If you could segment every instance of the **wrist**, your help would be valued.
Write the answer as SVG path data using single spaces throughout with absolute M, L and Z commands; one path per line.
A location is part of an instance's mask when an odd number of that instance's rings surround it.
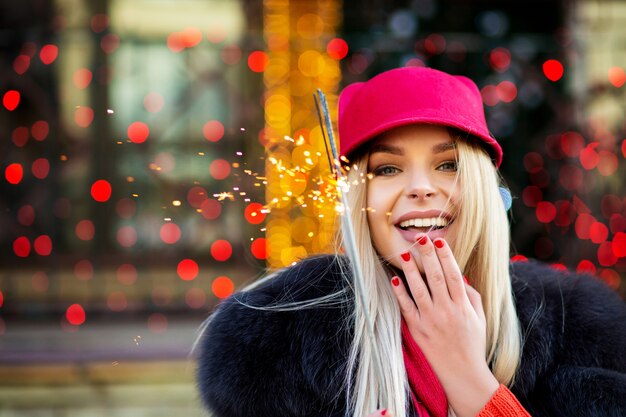
M 485 367 L 466 374 L 467 376 L 456 381 L 453 387 L 446 391 L 450 405 L 458 417 L 475 417 L 484 407 L 490 400 L 500 387 L 500 384 L 485 363 Z

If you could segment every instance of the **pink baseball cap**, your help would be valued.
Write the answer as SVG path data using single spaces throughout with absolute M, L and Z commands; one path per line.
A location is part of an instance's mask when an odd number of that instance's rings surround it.
M 365 82 L 354 83 L 344 88 L 339 97 L 339 115 L 338 122 L 340 154 L 345 157 L 360 146 L 384 132 L 397 127 L 412 124 L 433 124 L 453 127 L 470 134 L 485 146 L 496 167 L 500 166 L 502 159 L 502 149 L 496 140 L 489 132 L 486 122 L 481 94 L 476 84 L 467 77 L 451 75 L 431 68 L 407 67 L 386 71 Z

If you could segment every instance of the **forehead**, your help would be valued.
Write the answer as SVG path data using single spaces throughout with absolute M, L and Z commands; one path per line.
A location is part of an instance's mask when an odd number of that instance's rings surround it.
M 428 149 L 435 153 L 443 152 L 455 148 L 455 141 L 447 128 L 442 126 L 434 125 L 410 125 L 393 129 L 383 134 L 370 145 L 370 153 L 382 152 L 396 154 L 402 153 L 406 150 L 417 149 L 421 151 Z

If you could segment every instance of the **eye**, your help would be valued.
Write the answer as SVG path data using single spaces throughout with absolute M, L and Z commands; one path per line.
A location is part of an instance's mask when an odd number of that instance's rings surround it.
M 383 165 L 381 166 L 376 168 L 371 172 L 376 176 L 389 176 L 397 173 L 401 171 L 397 167 L 390 165 Z
M 446 161 L 439 165 L 436 169 L 449 172 L 456 172 L 458 168 L 458 165 L 456 161 Z

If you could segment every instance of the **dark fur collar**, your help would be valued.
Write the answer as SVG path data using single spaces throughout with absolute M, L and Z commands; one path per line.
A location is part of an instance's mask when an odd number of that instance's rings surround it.
M 325 307 L 306 308 L 296 311 L 260 311 L 243 306 L 239 301 L 255 306 L 305 300 L 326 295 L 346 288 L 340 266 L 347 268 L 346 259 L 329 256 L 319 256 L 304 260 L 252 291 L 237 294 L 221 303 L 200 343 L 198 362 L 198 383 L 203 402 L 217 417 L 260 416 L 344 416 L 346 407 L 343 381 L 351 330 L 344 325 L 344 318 L 350 316 L 352 305 L 349 288 L 340 301 Z M 550 416 L 604 416 L 609 417 L 626 416 L 626 307 L 616 294 L 595 278 L 559 271 L 532 261 L 511 264 L 512 281 L 517 308 L 524 335 L 524 343 L 521 367 L 512 390 L 533 417 Z

